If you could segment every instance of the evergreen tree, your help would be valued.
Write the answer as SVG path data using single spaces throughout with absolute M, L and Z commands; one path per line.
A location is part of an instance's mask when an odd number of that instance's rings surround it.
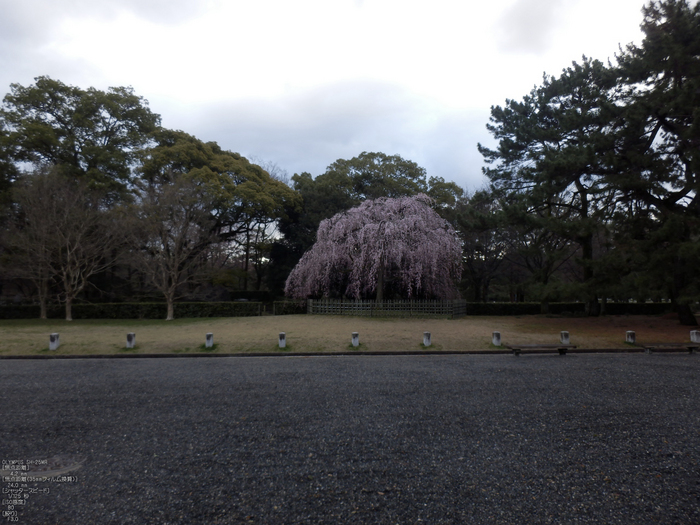
M 619 59 L 623 86 L 624 120 L 617 130 L 616 170 L 610 180 L 622 195 L 619 201 L 617 219 L 618 243 L 635 256 L 630 267 L 637 275 L 647 274 L 642 280 L 664 288 L 676 306 L 683 324 L 693 325 L 697 324 L 688 303 L 700 296 L 700 273 L 697 262 L 700 258 L 700 4 L 691 5 L 687 0 L 667 0 L 659 2 L 654 1 L 644 8 L 642 27 L 644 38 L 641 46 L 629 45 Z
M 574 63 L 557 78 L 545 76 L 542 85 L 533 89 L 522 101 L 507 100 L 505 107 L 492 106 L 490 123 L 487 128 L 499 142 L 498 148 L 493 150 L 479 145 L 479 149 L 489 166 L 484 169 L 497 196 L 506 196 L 514 206 L 538 217 L 543 228 L 577 245 L 578 257 L 582 270 L 583 293 L 587 296 L 589 314 L 598 315 L 597 289 L 593 286 L 595 271 L 595 237 L 601 234 L 601 226 L 607 219 L 617 191 L 607 180 L 615 143 L 611 132 L 619 109 L 615 106 L 617 82 L 616 71 L 599 62 L 585 58 L 581 64 Z

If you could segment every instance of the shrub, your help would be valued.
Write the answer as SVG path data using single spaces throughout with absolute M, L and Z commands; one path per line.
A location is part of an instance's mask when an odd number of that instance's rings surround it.
M 303 314 L 307 313 L 307 302 L 304 300 L 300 300 L 296 301 L 275 301 L 273 304 L 273 311 L 274 315 L 282 315 Z
M 73 304 L 73 319 L 165 319 L 167 307 L 165 303 L 100 303 L 98 304 Z M 256 302 L 184 302 L 175 304 L 175 318 L 256 316 L 261 315 L 262 303 Z M 0 319 L 27 319 L 39 317 L 39 306 L 34 304 L 29 306 L 0 306 Z M 51 305 L 48 310 L 48 318 L 59 319 L 64 317 L 64 309 L 59 305 Z

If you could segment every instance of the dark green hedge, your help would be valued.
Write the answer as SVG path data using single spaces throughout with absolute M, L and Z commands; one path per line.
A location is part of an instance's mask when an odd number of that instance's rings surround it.
M 307 302 L 304 300 L 297 301 L 275 301 L 273 304 L 273 311 L 274 315 L 280 315 L 303 314 L 307 313 Z
M 661 315 L 673 312 L 673 306 L 669 303 L 606 303 L 605 308 L 605 313 L 608 315 Z
M 77 304 L 73 306 L 73 319 L 164 319 L 166 315 L 166 303 L 105 303 L 103 304 Z M 262 302 L 184 302 L 175 304 L 175 318 L 259 316 L 262 312 Z M 522 315 L 535 315 L 541 312 L 540 303 L 467 303 L 467 315 L 487 315 L 491 316 Z M 605 308 L 606 315 L 662 315 L 673 311 L 671 303 L 606 303 Z M 0 306 L 0 319 L 30 319 L 39 317 L 39 307 L 35 305 Z M 582 315 L 586 309 L 584 303 L 549 303 L 549 313 L 556 315 Z M 274 315 L 299 314 L 306 313 L 306 301 L 284 301 L 274 303 Z M 51 305 L 48 311 L 48 318 L 59 319 L 64 317 L 64 308 L 59 305 Z
M 519 315 L 540 314 L 540 303 L 472 303 L 468 302 L 466 305 L 466 312 L 467 316 L 481 315 L 494 316 Z
M 77 304 L 73 306 L 72 313 L 73 319 L 165 319 L 167 311 L 166 303 L 103 303 L 101 304 Z M 256 302 L 183 302 L 175 304 L 175 318 L 261 316 L 262 308 L 262 303 Z M 0 319 L 23 319 L 38 318 L 40 311 L 39 306 L 0 306 Z M 59 319 L 65 316 L 64 307 L 52 305 L 48 311 L 48 317 Z
M 535 315 L 541 313 L 541 304 L 532 302 L 504 303 L 497 302 L 495 303 L 467 303 L 466 307 L 467 315 L 482 315 L 497 316 L 520 315 Z M 554 314 L 567 314 L 583 313 L 586 306 L 582 303 L 549 303 L 549 313 Z
M 0 319 L 26 319 L 39 318 L 40 312 L 39 306 L 31 305 L 14 305 L 10 306 L 0 306 Z M 56 318 L 61 317 L 64 311 L 63 309 L 53 306 L 48 308 L 48 318 Z
M 467 315 L 487 315 L 491 316 L 522 315 L 535 315 L 541 313 L 541 303 L 467 303 Z M 668 303 L 606 303 L 605 308 L 606 315 L 661 315 L 673 311 L 672 305 Z M 556 315 L 583 315 L 585 311 L 585 304 L 581 302 L 572 302 L 568 303 L 549 303 L 549 313 Z

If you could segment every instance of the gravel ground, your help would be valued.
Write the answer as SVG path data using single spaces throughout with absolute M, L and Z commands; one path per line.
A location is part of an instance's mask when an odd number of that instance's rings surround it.
M 49 471 L 69 472 L 77 482 L 27 482 L 25 504 L 13 507 L 21 524 L 329 523 L 513 523 L 700 524 L 700 355 L 581 355 L 564 356 L 393 356 L 178 359 L 22 360 L 0 361 L 0 454 L 6 474 L 9 460 L 49 459 Z

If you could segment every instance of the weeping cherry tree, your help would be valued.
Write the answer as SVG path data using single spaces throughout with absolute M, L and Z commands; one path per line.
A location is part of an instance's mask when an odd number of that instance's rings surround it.
M 461 276 L 461 247 L 455 230 L 430 207 L 432 201 L 424 193 L 411 197 L 368 199 L 360 205 L 321 222 L 317 234 L 317 242 L 304 255 L 286 280 L 285 295 L 295 298 L 345 296 L 357 299 L 373 297 L 382 302 L 386 290 L 406 298 L 424 298 L 451 299 L 459 296 L 454 282 Z

